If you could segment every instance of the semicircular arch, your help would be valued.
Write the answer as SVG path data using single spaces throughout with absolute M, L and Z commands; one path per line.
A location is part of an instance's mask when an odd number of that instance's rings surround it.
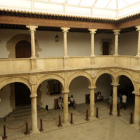
M 130 79 L 133 85 L 135 91 L 135 88 L 136 90 L 135 83 L 133 80 L 133 76 L 129 73 L 125 71 L 121 71 L 116 74 L 116 78 L 118 80 L 116 80 L 118 84 L 119 82 L 119 80 L 121 76 L 125 76 Z
M 25 84 L 30 90 L 31 92 L 31 87 L 29 81 L 27 79 L 23 78 L 19 78 L 15 77 L 17 78 L 14 77 L 12 78 L 8 78 L 4 80 L 0 83 L 0 89 L 9 84 L 18 82 L 21 83 Z
M 108 70 L 100 70 L 102 71 L 98 72 L 95 78 L 95 82 L 94 80 L 95 84 L 94 82 L 95 86 L 96 86 L 97 81 L 100 76 L 104 74 L 107 74 L 111 76 L 112 82 L 116 81 L 115 80 L 115 75 L 112 71 Z
M 72 81 L 76 78 L 81 76 L 87 78 L 89 82 L 89 86 L 91 86 L 92 82 L 92 78 L 91 75 L 85 72 L 77 72 L 73 74 L 69 77 L 68 82 L 68 87 L 69 87 Z
M 39 80 L 38 78 L 38 83 L 37 88 L 38 90 L 39 85 L 45 81 L 48 80 L 52 80 L 50 79 L 54 80 L 58 80 L 62 85 L 64 89 L 64 78 L 58 75 L 52 74 L 53 75 L 48 75 L 42 76 Z

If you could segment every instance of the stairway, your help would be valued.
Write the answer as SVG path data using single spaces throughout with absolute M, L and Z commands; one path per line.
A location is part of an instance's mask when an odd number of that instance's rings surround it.
M 5 118 L 5 121 L 10 121 L 14 120 L 27 118 L 31 117 L 31 105 L 24 105 L 16 107 L 16 109 L 12 112 L 8 114 Z M 42 115 L 47 114 L 47 110 L 39 106 L 37 106 L 37 113 L 38 115 Z

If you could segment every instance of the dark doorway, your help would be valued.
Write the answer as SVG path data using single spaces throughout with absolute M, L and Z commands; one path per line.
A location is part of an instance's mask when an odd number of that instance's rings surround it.
M 103 42 L 103 55 L 109 55 L 109 42 Z
M 17 58 L 30 58 L 31 56 L 31 46 L 30 42 L 23 40 L 19 42 L 16 44 L 15 50 L 16 52 L 15 51 L 16 57 Z
M 15 98 L 16 106 L 28 104 L 31 104 L 30 93 L 30 92 L 29 88 L 25 85 L 21 83 L 15 83 Z

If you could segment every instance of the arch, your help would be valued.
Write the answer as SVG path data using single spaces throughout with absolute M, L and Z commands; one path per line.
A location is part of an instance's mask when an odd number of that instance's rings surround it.
M 112 71 L 108 70 L 101 70 L 101 71 L 97 73 L 96 77 L 94 83 L 95 81 L 94 85 L 96 86 L 97 81 L 100 76 L 104 74 L 107 74 L 111 76 L 112 82 L 116 81 L 115 80 L 115 75 Z
M 27 41 L 31 43 L 31 36 L 28 34 L 16 34 L 18 35 L 14 35 L 7 43 L 6 47 L 9 52 L 9 54 L 8 58 L 15 58 L 15 47 L 18 42 L 22 40 L 23 40 Z M 36 57 L 40 57 L 39 56 L 38 52 L 41 51 L 41 48 L 39 48 L 39 45 L 36 39 L 35 41 L 36 55 Z
M 52 79 L 57 80 L 61 83 L 63 88 L 64 88 L 64 81 L 63 77 L 62 77 L 58 75 L 52 74 L 50 75 L 46 75 L 42 76 L 39 80 L 38 78 L 38 83 L 36 91 L 37 93 L 37 90 L 40 84 L 47 80 L 51 80 Z
M 28 80 L 24 78 L 19 78 L 17 77 L 13 78 L 15 77 L 11 78 L 7 78 L 7 79 L 2 81 L 1 83 L 0 81 L 0 89 L 7 85 L 11 83 L 13 83 L 17 82 L 25 84 L 30 90 L 31 92 L 31 87 Z
M 116 82 L 119 83 L 119 81 L 120 77 L 124 75 L 124 76 L 128 77 L 131 81 L 133 85 L 134 89 L 135 92 L 136 87 L 135 82 L 133 80 L 133 76 L 129 73 L 125 71 L 121 71 L 117 73 L 116 76 Z
M 92 84 L 92 79 L 91 75 L 85 72 L 77 72 L 73 74 L 69 77 L 68 82 L 68 87 L 69 87 L 72 81 L 73 80 L 78 77 L 81 76 L 86 77 L 87 78 L 89 82 L 89 86 L 93 85 Z

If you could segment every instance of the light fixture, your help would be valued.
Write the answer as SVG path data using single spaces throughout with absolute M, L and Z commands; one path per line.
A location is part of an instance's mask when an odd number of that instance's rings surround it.
M 57 34 L 55 37 L 55 42 L 59 42 L 59 36 Z

